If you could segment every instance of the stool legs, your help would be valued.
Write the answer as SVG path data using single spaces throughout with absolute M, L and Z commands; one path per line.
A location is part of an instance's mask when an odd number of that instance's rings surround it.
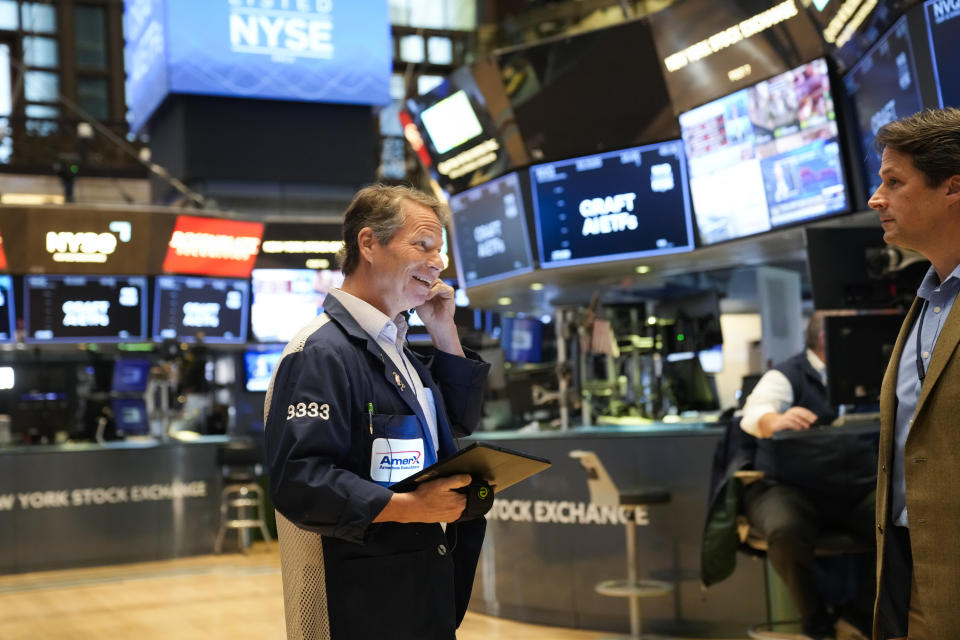
M 629 521 L 626 525 L 627 581 L 629 585 L 636 585 L 638 581 L 636 542 L 637 507 L 633 507 L 629 512 Z M 642 624 L 639 593 L 632 593 L 629 597 L 629 605 L 631 638 L 641 639 L 641 628 Z
M 272 539 L 267 528 L 264 518 L 264 509 L 263 492 L 259 485 L 252 483 L 245 484 L 231 484 L 224 487 L 221 497 L 220 510 L 220 524 L 214 546 L 214 551 L 219 554 L 222 549 L 222 545 L 227 529 L 237 529 L 238 545 L 242 553 L 247 553 L 248 549 L 244 539 L 244 529 L 259 528 L 265 542 L 269 546 Z M 229 508 L 237 509 L 236 518 L 229 519 Z M 249 518 L 247 512 L 248 508 L 253 510 Z

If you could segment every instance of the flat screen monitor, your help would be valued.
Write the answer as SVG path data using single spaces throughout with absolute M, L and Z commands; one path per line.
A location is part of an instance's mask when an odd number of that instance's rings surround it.
M 13 284 L 11 275 L 0 275 L 0 342 L 10 342 L 14 340 L 16 336 L 15 298 L 13 290 Z
M 677 293 L 670 293 L 656 302 L 655 313 L 661 330 L 662 348 L 663 353 L 675 353 L 698 352 L 711 349 L 723 344 L 723 339 L 720 321 L 720 295 L 714 291 L 688 291 Z
M 520 179 L 517 173 L 510 174 L 450 197 L 450 205 L 453 221 L 453 244 L 458 273 L 463 281 L 463 287 L 471 287 L 533 270 L 533 261 Z
M 422 111 L 421 116 L 422 122 L 437 153 L 441 155 L 454 148 L 482 134 L 483 129 L 466 93 L 461 89 Z
M 857 134 L 865 172 L 864 181 L 868 198 L 879 186 L 880 157 L 873 148 L 873 141 L 879 128 L 892 121 L 920 111 L 923 107 L 923 103 L 907 19 L 904 15 L 865 54 L 850 70 L 844 78 L 847 94 L 852 98 L 856 114 Z
M 150 427 L 145 401 L 141 398 L 113 398 L 111 403 L 118 436 L 149 435 Z
M 541 266 L 549 268 L 689 251 L 694 247 L 683 147 L 679 140 L 532 166 L 530 170 L 531 190 Z
M 666 358 L 663 364 L 663 392 L 679 412 L 694 411 L 711 411 L 719 409 L 719 401 L 715 383 L 703 370 L 700 360 L 694 352 L 683 352 L 674 354 Z
M 111 387 L 112 391 L 118 393 L 143 393 L 146 389 L 151 364 L 149 360 L 143 359 L 129 359 L 125 358 L 117 360 L 114 364 Z
M 282 348 L 263 351 L 255 351 L 251 350 L 244 353 L 245 385 L 246 390 L 252 392 L 266 392 L 274 371 L 282 355 Z
M 929 43 L 936 82 L 939 107 L 960 106 L 960 77 L 956 70 L 956 62 L 960 57 L 960 10 L 955 2 L 948 0 L 928 0 L 924 5 Z
M 543 360 L 542 349 L 543 324 L 538 320 L 530 317 L 504 317 L 501 336 L 501 343 L 507 362 L 539 363 Z
M 516 122 L 532 159 L 541 162 L 606 151 L 678 137 L 678 126 L 663 74 L 656 62 L 659 58 L 648 18 L 642 18 L 604 28 L 497 52 L 497 60 Z M 504 129 L 509 121 L 501 120 Z
M 701 244 L 707 245 L 768 231 L 774 228 L 847 211 L 849 207 L 835 111 L 826 61 L 821 58 L 679 115 L 689 168 L 691 194 Z
M 142 342 L 147 340 L 146 278 L 141 276 L 88 276 L 38 275 L 24 277 L 24 340 L 31 343 L 55 343 L 100 342 L 107 343 Z
M 251 278 L 252 286 L 251 326 L 254 337 L 257 341 L 267 343 L 286 343 L 294 337 L 297 332 L 322 312 L 324 300 L 330 290 L 340 286 L 343 280 L 342 272 L 334 270 L 292 269 L 253 269 Z
M 814 308 L 820 310 L 855 309 L 889 309 L 910 303 L 929 265 L 928 261 L 922 260 L 892 274 L 882 276 L 880 267 L 886 259 L 882 230 L 876 227 L 850 227 L 846 228 L 805 228 L 806 250 Z
M 826 316 L 824 322 L 828 397 L 832 405 L 873 405 L 879 402 L 881 383 L 904 317 L 900 314 L 870 314 L 849 316 Z
M 153 338 L 157 343 L 169 338 L 193 343 L 201 333 L 205 343 L 242 343 L 246 341 L 248 315 L 249 280 L 175 276 L 158 276 L 156 280 L 154 307 Z

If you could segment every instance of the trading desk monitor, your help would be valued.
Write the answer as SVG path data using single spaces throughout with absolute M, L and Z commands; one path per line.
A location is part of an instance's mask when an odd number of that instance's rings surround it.
M 884 256 L 885 248 L 882 229 L 875 227 L 846 227 L 842 228 L 808 228 L 804 230 L 814 308 L 819 310 L 842 309 L 887 309 L 909 305 L 929 265 L 925 259 L 891 274 L 882 275 L 876 261 Z
M 142 435 L 149 435 L 150 427 L 145 402 L 142 398 L 113 398 L 110 403 L 113 411 L 117 434 L 119 436 Z
M 147 339 L 146 278 L 137 276 L 44 276 L 24 276 L 24 340 L 31 343 L 110 342 L 142 342 Z
M 256 341 L 268 343 L 285 343 L 292 339 L 297 332 L 322 312 L 324 300 L 330 290 L 340 286 L 343 280 L 342 272 L 333 270 L 291 269 L 253 269 L 252 274 L 253 300 L 251 310 L 251 327 Z
M 960 106 L 960 76 L 956 69 L 956 63 L 960 56 L 960 13 L 955 2 L 944 0 L 928 0 L 924 6 L 926 16 L 930 50 L 937 83 L 939 107 Z
M 832 405 L 874 405 L 879 402 L 880 386 L 904 317 L 900 314 L 871 314 L 850 316 L 827 316 L 824 320 L 828 397 Z
M 151 364 L 149 360 L 143 359 L 119 359 L 114 364 L 111 386 L 111 391 L 118 393 L 143 393 L 146 389 Z
M 543 331 L 543 324 L 535 318 L 529 317 L 504 317 L 501 338 L 501 344 L 507 361 L 512 362 L 538 363 L 543 361 L 542 347 Z
M 16 330 L 16 320 L 12 277 L 8 275 L 0 275 L 0 342 L 9 342 L 15 340 Z
M 458 273 L 463 280 L 463 286 L 468 287 L 483 284 L 514 275 L 531 271 L 533 263 L 525 210 L 518 174 L 512 173 L 451 197 L 450 201 L 453 223 L 453 242 Z
M 265 392 L 269 385 L 273 372 L 280 360 L 282 353 L 282 348 L 268 351 L 246 351 L 244 355 L 245 377 L 245 387 L 248 392 Z
M 913 114 L 923 109 L 923 103 L 907 19 L 903 15 L 844 77 L 846 88 L 854 103 L 860 152 L 865 170 L 865 184 L 868 198 L 879 186 L 880 157 L 873 148 L 873 141 L 879 128 L 892 121 Z
M 531 188 L 541 266 L 547 268 L 689 251 L 694 247 L 683 148 L 679 140 L 657 144 L 532 166 L 530 170 Z
M 249 286 L 248 280 L 171 276 L 156 277 L 153 335 L 154 341 L 160 342 L 166 339 L 175 339 L 190 342 L 197 340 L 198 334 L 202 334 L 204 343 L 242 343 L 246 341 Z
M 826 60 L 819 59 L 682 114 L 680 120 L 690 173 L 690 187 L 701 244 L 707 245 L 764 232 L 774 228 L 846 211 L 849 207 L 838 135 L 838 129 Z

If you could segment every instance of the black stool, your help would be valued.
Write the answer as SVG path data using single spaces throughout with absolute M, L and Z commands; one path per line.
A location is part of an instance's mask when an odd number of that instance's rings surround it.
M 249 550 L 243 532 L 248 529 L 259 529 L 267 546 L 272 540 L 264 520 L 265 508 L 263 491 L 258 482 L 263 460 L 262 445 L 247 440 L 234 440 L 220 447 L 217 454 L 218 461 L 223 475 L 224 487 L 221 494 L 220 511 L 220 523 L 214 547 L 215 553 L 221 553 L 223 540 L 228 529 L 237 529 L 238 546 L 244 554 Z
M 639 508 L 647 505 L 668 503 L 671 499 L 670 491 L 657 488 L 641 488 L 619 491 L 596 454 L 590 451 L 574 450 L 568 455 L 579 460 L 586 473 L 590 500 L 594 505 L 619 507 L 628 509 L 628 519 L 626 523 L 627 580 L 609 580 L 598 583 L 595 587 L 596 592 L 604 595 L 629 598 L 630 623 L 631 633 L 625 637 L 634 640 L 643 638 L 640 599 L 667 595 L 675 589 L 672 584 L 661 581 L 638 579 L 636 539 L 636 523 Z

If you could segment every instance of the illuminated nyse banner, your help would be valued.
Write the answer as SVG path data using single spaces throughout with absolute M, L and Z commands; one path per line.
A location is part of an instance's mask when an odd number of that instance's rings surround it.
M 534 166 L 530 168 L 531 187 L 541 266 L 554 267 L 687 251 L 694 247 L 683 147 L 678 140 L 635 148 Z
M 920 111 L 924 107 L 907 19 L 904 15 L 889 30 L 850 70 L 844 78 L 848 95 L 852 97 L 857 115 L 857 129 L 861 155 L 865 166 L 865 181 L 868 195 L 873 193 L 879 186 L 880 157 L 873 148 L 873 142 L 879 128 L 892 121 Z
M 80 342 L 141 342 L 147 339 L 146 276 L 59 276 L 55 275 L 35 276 L 24 276 L 24 341 L 32 343 Z
M 153 223 L 150 214 L 138 211 L 75 209 L 66 210 L 54 208 L 12 208 L 1 218 L 6 238 L 17 238 L 17 242 L 4 244 L 11 271 L 28 273 L 101 274 L 127 273 L 132 274 L 148 273 L 151 254 L 151 235 Z
M 392 58 L 387 1 L 382 0 L 124 0 L 128 92 L 133 117 L 132 128 L 138 130 L 168 93 L 180 93 L 355 104 L 386 104 L 389 100 L 389 80 Z
M 825 60 L 821 58 L 680 115 L 680 121 L 690 173 L 690 187 L 701 243 L 710 244 L 763 232 L 779 226 L 800 222 L 848 210 L 848 202 L 834 104 Z
M 450 206 L 452 212 L 454 242 L 457 271 L 466 287 L 482 284 L 506 277 L 530 271 L 534 268 L 525 211 L 518 174 L 512 173 L 505 176 L 451 197 Z
M 163 265 L 163 272 L 232 277 L 249 277 L 259 251 L 264 227 L 263 223 L 247 222 L 189 216 L 178 216 L 174 230 L 168 244 L 168 249 Z
M 956 68 L 957 60 L 960 60 L 960 0 L 930 0 L 924 4 L 926 15 L 931 54 L 937 81 L 939 105 L 943 107 L 960 107 L 960 78 Z
M 156 280 L 154 305 L 153 340 L 159 342 L 169 338 L 193 343 L 201 333 L 204 343 L 242 343 L 246 341 L 249 294 L 249 281 L 242 280 L 171 276 L 158 276 Z
M 9 342 L 15 340 L 16 319 L 12 278 L 8 275 L 0 275 L 0 342 Z

